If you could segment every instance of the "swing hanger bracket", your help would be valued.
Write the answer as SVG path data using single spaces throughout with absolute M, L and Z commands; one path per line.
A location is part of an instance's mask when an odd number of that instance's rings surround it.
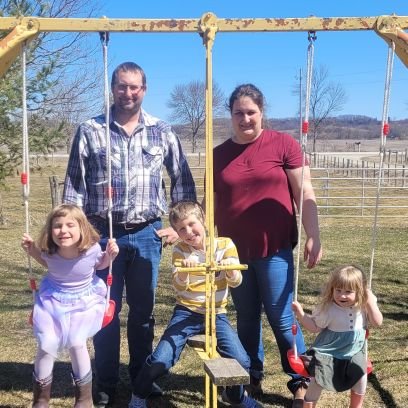
M 214 42 L 216 33 L 218 30 L 217 19 L 216 15 L 210 12 L 206 12 L 201 18 L 198 25 L 199 27 L 199 32 L 200 36 L 203 38 L 203 43 L 205 44 Z
M 40 29 L 40 25 L 38 20 L 34 18 L 24 18 L 19 21 L 8 35 L 0 40 L 0 77 L 2 77 L 10 67 L 21 52 L 23 44 L 32 41 L 39 33 Z
M 317 38 L 316 31 L 308 31 L 308 41 L 311 43 L 315 41 L 316 41 Z
M 108 31 L 101 31 L 103 32 L 99 32 L 100 38 L 102 45 L 106 45 L 107 46 L 109 42 L 110 36 Z
M 394 15 L 390 16 L 382 16 L 378 17 L 374 26 L 374 29 L 377 34 L 386 41 L 390 47 L 393 42 L 395 45 L 395 52 L 408 69 L 408 43 L 401 38 L 399 34 L 404 31 L 398 23 L 398 17 Z

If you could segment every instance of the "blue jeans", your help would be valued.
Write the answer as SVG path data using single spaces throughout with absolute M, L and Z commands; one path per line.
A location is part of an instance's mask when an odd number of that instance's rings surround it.
M 153 353 L 147 359 L 137 378 L 133 383 L 133 393 L 141 398 L 145 398 L 149 395 L 153 381 L 169 371 L 177 362 L 189 338 L 197 334 L 201 334 L 205 332 L 205 316 L 201 314 L 191 311 L 183 306 L 177 305 L 174 309 L 173 315 L 165 331 Z M 236 359 L 245 370 L 249 371 L 249 359 L 247 354 L 241 344 L 237 334 L 228 321 L 226 314 L 217 314 L 216 321 L 217 350 L 222 357 Z M 233 402 L 240 403 L 244 394 L 244 390 L 242 385 L 227 387 L 226 391 L 229 399 Z
M 237 313 L 237 330 L 240 339 L 251 360 L 250 369 L 251 375 L 258 379 L 263 379 L 264 361 L 264 351 L 262 339 L 262 329 L 261 312 L 263 307 L 275 337 L 280 353 L 283 370 L 295 380 L 302 378 L 293 372 L 287 360 L 287 350 L 293 348 L 293 336 L 292 332 L 293 316 L 291 306 L 293 294 L 293 254 L 291 249 L 284 249 L 271 256 L 258 259 L 248 262 L 248 270 L 242 272 L 243 280 L 241 285 L 236 288 L 231 288 L 232 297 Z M 303 335 L 298 326 L 296 341 L 298 352 L 302 354 L 305 350 Z
M 113 264 L 113 280 L 111 288 L 111 297 L 116 303 L 115 314 L 111 323 L 97 333 L 93 338 L 95 353 L 96 380 L 98 388 L 115 388 L 119 380 L 120 346 L 120 325 L 119 314 L 121 310 L 124 285 L 126 285 L 126 301 L 129 307 L 129 311 L 127 323 L 127 335 L 129 351 L 129 374 L 131 379 L 135 378 L 145 362 L 147 356 L 151 354 L 154 335 L 154 324 L 153 309 L 155 301 L 155 290 L 157 285 L 158 273 L 162 247 L 161 240 L 154 231 L 162 227 L 161 220 L 157 220 L 140 228 L 128 230 L 118 225 L 113 225 L 113 235 L 119 247 L 119 253 Z M 102 235 L 101 245 L 104 249 L 107 241 L 108 227 L 107 222 L 94 222 L 91 218 L 91 221 Z M 106 281 L 108 269 L 101 271 L 97 271 L 98 275 Z

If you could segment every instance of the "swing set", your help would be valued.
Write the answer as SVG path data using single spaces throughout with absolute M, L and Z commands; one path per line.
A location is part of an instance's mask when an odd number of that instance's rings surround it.
M 305 111 L 301 132 L 301 143 L 303 154 L 302 171 L 306 163 L 306 150 L 308 126 L 309 102 L 312 76 L 314 44 L 317 32 L 332 31 L 375 31 L 389 46 L 381 135 L 380 156 L 380 168 L 377 187 L 376 208 L 372 232 L 372 248 L 369 278 L 369 288 L 372 280 L 376 235 L 378 206 L 386 139 L 389 130 L 388 119 L 388 107 L 390 92 L 390 84 L 394 54 L 408 67 L 408 43 L 404 39 L 403 30 L 408 29 L 408 16 L 350 17 L 321 18 L 317 17 L 296 18 L 219 19 L 212 12 L 207 12 L 199 19 L 169 19 L 49 18 L 25 17 L 0 17 L 0 31 L 9 32 L 0 42 L 0 77 L 2 77 L 21 52 L 22 58 L 23 88 L 22 97 L 23 123 L 23 171 L 21 176 L 27 233 L 29 226 L 28 200 L 29 196 L 29 164 L 27 110 L 25 73 L 26 67 L 25 46 L 41 32 L 95 32 L 100 33 L 103 48 L 105 101 L 105 115 L 109 121 L 109 85 L 107 71 L 107 47 L 110 33 L 116 32 L 151 33 L 198 33 L 202 38 L 205 49 L 206 87 L 205 95 L 206 107 L 205 138 L 206 142 L 205 183 L 205 195 L 206 217 L 208 236 L 206 251 L 206 262 L 194 268 L 179 268 L 183 271 L 193 273 L 206 272 L 206 297 L 205 338 L 190 342 L 204 361 L 205 373 L 205 407 L 217 407 L 217 386 L 249 383 L 249 377 L 240 366 L 220 358 L 216 350 L 214 279 L 216 272 L 227 267 L 218 265 L 214 259 L 214 245 L 213 164 L 212 67 L 212 51 L 217 33 L 230 32 L 307 32 L 309 41 L 307 63 L 307 74 L 305 104 Z M 295 337 L 297 324 L 294 320 L 293 329 L 294 344 L 288 355 L 292 368 L 303 375 L 308 375 L 297 353 Z M 108 187 L 107 191 L 109 231 L 112 238 L 112 191 L 110 176 L 110 160 L 107 156 L 108 176 Z M 108 279 L 107 309 L 105 314 L 104 326 L 112 319 L 115 305 L 110 298 L 110 286 L 112 282 L 111 264 Z M 297 298 L 300 253 L 298 245 L 294 278 L 294 298 Z M 299 210 L 299 234 L 301 234 L 303 201 L 303 175 Z M 30 284 L 34 297 L 36 289 L 35 281 L 32 275 L 30 258 L 28 258 Z M 246 265 L 229 265 L 231 269 L 246 269 Z M 107 150 L 109 153 L 110 139 L 108 129 L 106 135 Z

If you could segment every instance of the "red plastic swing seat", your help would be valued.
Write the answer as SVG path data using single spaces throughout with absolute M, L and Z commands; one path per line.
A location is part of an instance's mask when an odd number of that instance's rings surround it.
M 299 355 L 296 356 L 292 348 L 287 351 L 287 356 L 290 367 L 292 368 L 294 372 L 304 377 L 310 377 L 310 375 L 306 369 L 304 363 L 304 362 L 299 356 Z
M 113 319 L 115 311 L 116 305 L 114 300 L 110 299 L 106 308 L 102 323 L 102 328 L 106 327 Z

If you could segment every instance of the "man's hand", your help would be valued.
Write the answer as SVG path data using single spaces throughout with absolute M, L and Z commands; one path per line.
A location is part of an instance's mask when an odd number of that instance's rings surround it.
M 157 235 L 161 238 L 164 239 L 163 246 L 166 247 L 167 245 L 171 245 L 175 243 L 177 241 L 179 237 L 175 230 L 171 227 L 167 227 L 169 228 L 159 229 L 161 230 L 155 230 Z

